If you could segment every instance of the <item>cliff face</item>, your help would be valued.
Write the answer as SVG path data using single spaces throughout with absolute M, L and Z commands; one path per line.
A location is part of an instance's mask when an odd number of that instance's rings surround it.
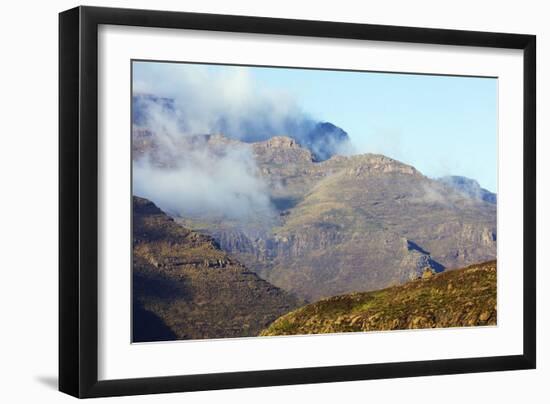
M 496 205 L 447 183 L 425 177 L 413 167 L 381 155 L 367 154 L 348 157 L 334 156 L 324 161 L 317 162 L 314 154 L 289 137 L 278 136 L 265 141 L 246 144 L 220 135 L 191 137 L 184 140 L 185 145 L 175 145 L 176 153 L 183 155 L 191 147 L 203 147 L 220 154 L 227 146 L 247 148 L 255 159 L 255 175 L 265 182 L 274 215 L 267 220 L 258 216 L 244 224 L 217 217 L 176 217 L 177 221 L 188 227 L 212 236 L 220 247 L 275 286 L 311 301 L 338 294 L 379 289 L 416 278 L 427 265 L 437 272 L 461 267 L 496 258 Z M 135 154 L 149 152 L 153 160 L 166 161 L 166 156 L 156 154 L 154 145 L 143 146 L 143 142 L 134 142 Z
M 408 329 L 497 325 L 496 262 L 492 261 L 435 275 L 428 271 L 418 279 L 403 285 L 367 293 L 357 293 L 332 297 L 306 306 L 279 318 L 260 334 L 264 336 L 311 334 Z
M 219 248 L 217 243 L 212 238 L 187 229 L 177 224 L 151 202 L 134 196 L 133 205 L 133 342 L 184 339 L 220 338 L 254 336 L 279 316 L 299 306 L 302 302 L 293 296 L 266 282 Z
M 271 283 L 311 301 L 336 294 L 377 289 L 405 282 L 418 276 L 424 267 L 429 266 L 438 272 L 496 258 L 496 205 L 470 197 L 450 186 L 424 176 L 413 167 L 380 155 L 368 154 L 348 157 L 337 156 L 319 163 L 314 161 L 309 153 L 290 139 L 280 137 L 271 142 L 260 142 L 253 145 L 260 174 L 269 185 L 273 203 L 279 213 L 279 222 L 263 235 L 249 237 L 246 232 L 236 228 L 230 229 L 207 225 L 203 229 L 219 240 L 223 249 L 230 251 Z

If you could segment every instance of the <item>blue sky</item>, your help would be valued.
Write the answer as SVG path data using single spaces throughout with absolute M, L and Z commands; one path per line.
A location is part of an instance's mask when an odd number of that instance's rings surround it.
M 428 176 L 461 175 L 476 179 L 481 186 L 495 192 L 497 179 L 497 79 L 384 73 L 227 66 L 167 63 L 135 62 L 134 67 L 134 90 L 152 92 L 161 95 L 177 96 L 182 93 L 189 108 L 196 107 L 197 113 L 205 109 L 197 105 L 208 105 L 209 113 L 216 110 L 211 104 L 223 109 L 234 108 L 249 109 L 256 99 L 271 97 L 276 107 L 290 100 L 315 120 L 331 122 L 347 131 L 358 153 L 381 153 L 412 165 Z
M 358 152 L 375 152 L 384 154 L 412 165 L 428 176 L 461 175 L 476 179 L 484 187 L 495 192 L 497 180 L 497 79 L 384 73 L 264 68 L 252 68 L 252 74 L 257 83 L 285 90 L 293 94 L 302 108 L 317 119 L 334 123 L 347 131 Z

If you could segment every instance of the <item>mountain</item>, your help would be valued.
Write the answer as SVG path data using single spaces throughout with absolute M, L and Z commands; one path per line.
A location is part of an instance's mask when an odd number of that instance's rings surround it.
M 311 152 L 316 160 L 321 161 L 351 149 L 349 135 L 341 128 L 329 122 L 319 122 L 305 116 L 298 110 L 289 112 L 289 116 L 281 121 L 258 115 L 253 119 L 237 119 L 233 117 L 223 116 L 223 110 L 219 112 L 220 116 L 214 121 L 210 123 L 209 133 L 222 133 L 229 138 L 239 140 L 246 143 L 260 142 L 282 134 L 287 134 L 296 141 Z M 159 119 L 162 119 L 163 123 L 169 122 L 169 126 L 173 131 L 176 127 L 179 132 L 191 135 L 201 135 L 205 133 L 194 133 L 190 122 L 186 122 L 185 105 L 178 105 L 175 99 L 167 97 L 159 97 L 151 94 L 137 93 L 132 96 L 132 120 L 134 137 L 139 139 L 140 135 L 145 135 L 159 125 Z
M 311 334 L 409 329 L 497 325 L 496 260 L 464 268 L 435 275 L 428 271 L 422 278 L 407 283 L 403 285 L 366 293 L 357 293 L 327 298 L 296 310 L 281 317 L 274 322 L 259 335 L 265 336 Z
M 349 146 L 349 136 L 344 130 L 329 122 L 317 122 L 307 133 L 307 135 L 297 139 L 303 146 L 311 150 L 317 161 L 324 161 L 336 154 L 342 154 Z
M 282 136 L 251 144 L 260 176 L 267 182 L 272 202 L 278 214 L 278 222 L 262 234 L 257 228 L 253 233 L 227 222 L 210 222 L 206 216 L 195 222 L 189 218 L 178 219 L 213 236 L 225 250 L 230 252 L 268 281 L 309 301 L 344 293 L 379 289 L 416 278 L 427 265 L 438 272 L 496 258 L 496 206 L 465 194 L 446 184 L 424 176 L 413 167 L 381 155 L 367 154 L 347 157 L 337 156 L 318 163 L 312 153 L 290 138 Z M 218 144 L 221 140 L 218 136 L 213 143 Z
M 227 147 L 242 147 L 249 151 L 255 162 L 254 174 L 265 183 L 272 209 L 269 219 L 257 215 L 244 224 L 238 221 L 205 215 L 175 217 L 176 221 L 190 228 L 213 237 L 222 248 L 268 282 L 307 301 L 313 301 L 340 294 L 373 290 L 404 283 L 419 276 L 426 266 L 437 272 L 458 268 L 496 258 L 496 205 L 470 195 L 444 182 L 428 178 L 413 167 L 382 155 L 366 154 L 346 157 L 337 155 L 323 161 L 317 160 L 313 152 L 291 137 L 279 136 L 253 143 L 246 143 L 220 135 L 188 136 L 170 150 L 176 160 L 198 147 L 212 150 L 212 156 L 222 155 Z M 138 158 L 146 154 L 159 164 L 166 164 L 166 151 L 159 152 L 152 135 L 147 143 L 134 141 L 134 157 Z
M 152 109 L 156 109 L 164 112 L 173 113 L 175 112 L 175 103 L 173 99 L 165 97 L 160 97 L 150 94 L 141 94 L 132 96 L 132 124 L 139 126 L 149 125 L 149 116 L 152 112 Z
M 265 281 L 222 250 L 210 236 L 203 235 L 180 226 L 151 202 L 143 198 L 133 197 L 133 341 L 138 342 L 180 339 L 220 338 L 254 336 L 279 316 L 303 304 L 300 300 Z
M 277 252 L 270 266 L 259 273 L 274 284 L 311 300 L 348 292 L 370 290 L 404 282 L 415 277 L 427 265 L 438 271 L 496 258 L 496 206 L 473 200 L 424 176 L 412 167 L 380 155 L 368 155 L 334 158 L 320 164 L 310 163 L 299 166 L 298 170 L 304 170 L 305 176 L 296 172 L 286 177 L 287 189 L 298 190 L 290 194 L 296 203 L 285 212 L 283 223 L 273 231 L 273 250 Z M 300 184 L 294 188 L 289 182 Z
M 436 180 L 455 189 L 460 192 L 461 192 L 470 197 L 476 199 L 490 203 L 494 204 L 498 203 L 497 202 L 496 194 L 489 191 L 481 187 L 476 180 L 461 176 L 445 176 Z

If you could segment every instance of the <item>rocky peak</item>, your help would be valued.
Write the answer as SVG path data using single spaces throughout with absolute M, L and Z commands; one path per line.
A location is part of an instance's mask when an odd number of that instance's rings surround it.
M 394 173 L 419 176 L 422 175 L 413 167 L 383 155 L 373 154 L 369 154 L 371 153 L 347 157 L 339 156 L 332 157 L 332 158 L 326 162 L 330 164 L 340 165 L 344 164 L 347 169 L 347 175 L 358 177 L 364 175 Z
M 259 162 L 264 164 L 268 163 L 273 164 L 306 163 L 311 163 L 313 159 L 311 152 L 307 149 L 302 147 L 295 139 L 285 136 L 275 136 L 265 141 L 253 143 L 252 145 L 254 154 Z
M 295 139 L 285 136 L 275 136 L 271 138 L 264 142 L 263 142 L 267 148 L 300 148 L 300 146 L 296 141 Z

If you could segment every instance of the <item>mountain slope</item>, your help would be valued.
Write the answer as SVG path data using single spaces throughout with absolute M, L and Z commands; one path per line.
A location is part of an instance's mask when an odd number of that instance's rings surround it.
M 497 202 L 496 194 L 491 192 L 486 189 L 482 188 L 477 181 L 466 177 L 460 176 L 446 176 L 436 179 L 440 182 L 444 184 L 452 187 L 470 197 L 490 203 L 496 204 Z
M 184 215 L 174 219 L 187 227 L 211 236 L 219 243 L 220 247 L 272 284 L 309 301 L 339 294 L 378 289 L 415 279 L 427 266 L 438 272 L 496 258 L 496 204 L 474 197 L 444 182 L 428 178 L 411 166 L 381 155 L 367 154 L 346 157 L 336 155 L 324 161 L 317 161 L 314 154 L 291 137 L 277 136 L 261 142 L 245 143 L 219 135 L 195 136 L 184 138 L 168 151 L 154 147 L 154 134 L 144 133 L 134 140 L 134 157 L 148 156 L 155 164 L 170 166 L 169 158 L 177 159 L 196 149 L 209 150 L 212 160 L 231 148 L 243 148 L 255 159 L 252 174 L 265 184 L 264 190 L 272 206 L 269 216 L 251 215 L 246 223 L 206 213 L 202 215 Z
M 145 199 L 133 197 L 133 340 L 137 342 L 176 339 L 193 339 L 253 336 L 279 316 L 299 306 L 302 302 L 258 277 L 220 249 L 212 238 L 187 229 L 177 224 L 151 202 Z
M 311 300 L 343 293 L 376 289 L 401 283 L 416 277 L 428 265 L 438 272 L 446 268 L 455 268 L 496 258 L 496 206 L 465 197 L 461 194 L 424 176 L 411 167 L 380 155 L 361 155 L 321 163 L 330 174 L 320 179 L 301 197 L 295 198 L 298 202 L 286 212 L 282 225 L 275 229 L 272 249 L 276 253 L 271 261 L 272 266 L 259 272 L 266 279 L 278 286 Z
M 497 321 L 496 301 L 496 260 L 465 268 L 430 276 L 407 283 L 403 285 L 372 292 L 360 293 L 331 297 L 298 309 L 279 318 L 259 335 L 265 336 L 310 334 L 426 328 L 495 325 Z
M 278 137 L 265 142 L 253 143 L 253 150 L 260 176 L 268 183 L 271 199 L 279 215 L 279 223 L 260 236 L 257 231 L 252 235 L 241 228 L 211 223 L 203 217 L 199 228 L 215 237 L 224 249 L 239 257 L 250 268 L 275 285 L 311 301 L 338 294 L 377 289 L 415 279 L 427 265 L 438 272 L 496 258 L 496 206 L 465 194 L 448 185 L 428 178 L 412 167 L 381 155 L 367 154 L 348 157 L 336 156 L 322 162 L 315 162 L 310 153 L 290 138 Z

